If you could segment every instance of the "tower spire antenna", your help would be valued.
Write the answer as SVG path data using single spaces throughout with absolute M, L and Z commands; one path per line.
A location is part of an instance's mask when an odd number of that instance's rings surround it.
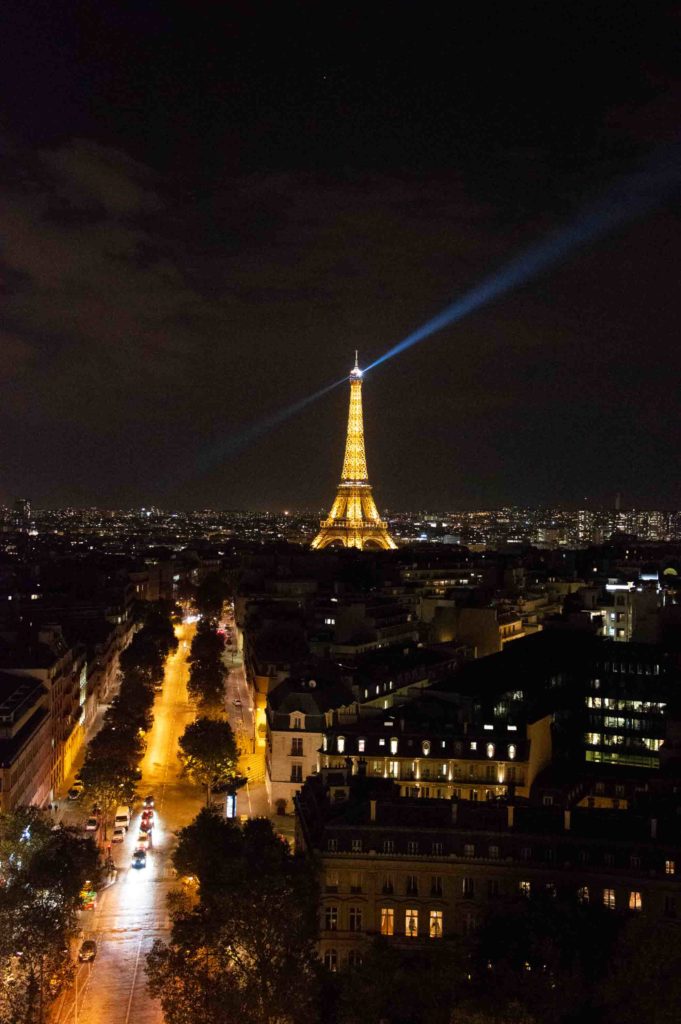
M 336 544 L 346 547 L 363 548 L 368 547 L 391 549 L 398 546 L 388 532 L 387 523 L 381 519 L 374 500 L 368 478 L 364 438 L 362 396 L 362 373 L 358 361 L 358 350 L 355 350 L 355 364 L 349 376 L 350 399 L 345 451 L 341 479 L 334 502 L 327 518 L 321 522 L 321 530 L 311 543 L 314 550 Z

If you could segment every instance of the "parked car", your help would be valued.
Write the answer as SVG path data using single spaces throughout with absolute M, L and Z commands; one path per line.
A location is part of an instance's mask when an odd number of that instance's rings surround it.
M 134 868 L 138 869 L 146 867 L 146 860 L 147 856 L 146 851 L 138 847 L 133 854 L 131 865 Z
M 77 800 L 81 795 L 83 791 L 82 783 L 80 786 L 75 785 L 69 789 L 67 796 L 69 800 Z
M 127 830 L 122 826 L 117 826 L 113 829 L 112 838 L 112 843 L 121 843 L 125 838 Z
M 88 939 L 83 941 L 77 958 L 82 962 L 88 962 L 95 959 L 97 952 L 97 946 L 95 940 Z
M 85 826 L 85 830 L 89 832 L 96 832 L 99 827 L 99 822 L 98 818 L 93 816 L 88 818 Z

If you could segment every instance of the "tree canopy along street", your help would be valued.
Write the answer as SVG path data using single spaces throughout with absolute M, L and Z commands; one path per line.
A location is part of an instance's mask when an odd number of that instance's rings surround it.
M 144 673 L 152 684 L 162 679 L 162 687 L 153 700 L 153 721 L 145 737 L 146 748 L 138 769 L 141 776 L 135 786 L 138 798 L 131 808 L 131 823 L 123 841 L 112 845 L 110 853 L 117 868 L 116 881 L 99 892 L 94 909 L 81 912 L 82 939 L 94 939 L 97 949 L 95 959 L 78 965 L 77 978 L 54 1007 L 53 1024 L 123 1024 L 142 1019 L 148 1024 L 161 1024 L 163 1017 L 159 1004 L 148 996 L 144 971 L 145 958 L 155 939 L 169 937 L 170 925 L 167 909 L 167 895 L 177 884 L 170 857 L 176 841 L 174 833 L 192 821 L 203 803 L 203 792 L 183 772 L 178 756 L 178 739 L 196 714 L 187 694 L 188 670 L 187 656 L 195 627 L 178 624 L 175 629 L 176 646 L 159 665 L 152 660 Z M 153 828 L 147 833 L 146 867 L 132 867 L 133 855 L 138 845 L 143 799 L 148 794 L 154 795 Z M 76 990 L 79 1007 L 75 1013 Z

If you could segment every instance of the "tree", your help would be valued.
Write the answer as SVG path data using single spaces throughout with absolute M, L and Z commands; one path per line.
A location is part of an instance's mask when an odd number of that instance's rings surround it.
M 220 616 L 224 602 L 228 596 L 227 585 L 218 573 L 208 573 L 196 588 L 195 603 L 200 615 L 209 619 L 216 619 Z
M 211 624 L 203 620 L 199 624 L 193 639 L 189 656 L 190 674 L 188 689 L 191 698 L 204 709 L 210 708 L 214 711 L 222 711 L 224 707 L 224 666 L 222 660 L 224 649 L 224 639 Z
M 679 1018 L 679 1006 L 681 1002 L 681 979 L 678 966 L 681 961 L 681 937 L 675 922 L 647 920 L 638 914 L 627 921 L 616 942 L 598 993 L 604 1024 L 638 1024 L 642 1021 L 650 1021 L 656 1024 L 674 1024 Z
M 151 994 L 160 997 L 167 1024 L 227 1024 L 235 1019 L 248 1024 L 306 1024 L 316 1019 L 319 965 L 315 950 L 317 893 L 314 878 L 307 864 L 291 856 L 288 845 L 276 836 L 269 821 L 247 822 L 243 830 L 231 823 L 220 823 L 216 815 L 204 810 L 181 836 L 175 865 L 190 865 L 203 872 L 200 906 L 175 913 L 170 944 L 156 942 L 146 962 Z M 215 843 L 214 851 L 202 851 L 200 844 Z
M 458 942 L 445 942 L 415 951 L 400 949 L 379 938 L 366 950 L 361 965 L 343 970 L 336 979 L 338 986 L 338 1024 L 362 1024 L 366 1021 L 388 1021 L 392 1024 L 418 1024 L 425 1020 L 437 1024 L 450 1024 L 452 1009 L 456 996 L 465 988 L 466 959 Z
M 192 823 L 180 831 L 177 846 L 173 854 L 173 864 L 179 874 L 198 878 L 201 893 L 205 899 L 210 892 L 223 890 L 234 876 L 234 861 L 241 856 L 243 848 L 243 834 L 235 822 L 218 815 L 211 807 L 202 809 Z
M 98 855 L 94 842 L 77 830 L 62 828 L 53 831 L 48 819 L 33 807 L 0 816 L 0 845 L 2 849 L 2 883 L 0 891 L 0 1024 L 31 1024 L 44 1018 L 47 1006 L 71 971 L 68 944 L 76 927 L 81 888 L 86 878 L 95 878 L 98 870 Z
M 107 839 L 107 827 L 110 816 L 115 807 L 120 804 L 130 804 L 134 797 L 137 784 L 141 776 L 137 769 L 121 761 L 114 756 L 92 756 L 89 751 L 81 770 L 80 775 L 83 782 L 86 797 L 99 805 L 102 811 L 103 829 L 103 838 Z
M 205 717 L 200 717 L 187 726 L 179 741 L 179 756 L 187 773 L 194 782 L 206 787 L 206 803 L 210 803 L 212 790 L 219 786 L 237 786 L 241 784 L 237 771 L 239 753 L 231 726 L 227 721 Z

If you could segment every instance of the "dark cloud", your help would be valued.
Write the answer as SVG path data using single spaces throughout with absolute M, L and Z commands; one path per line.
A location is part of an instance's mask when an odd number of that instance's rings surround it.
M 14 8 L 0 47 L 0 85 L 9 99 L 0 183 L 1 267 L 5 294 L 0 356 L 5 501 L 20 491 L 40 501 L 281 506 L 327 504 L 340 466 L 346 395 L 342 388 L 242 449 L 237 442 L 247 428 L 346 372 L 356 346 L 367 364 L 541 234 L 556 228 L 678 129 L 679 80 L 674 70 L 676 17 L 629 5 L 534 5 L 525 22 L 513 7 L 470 22 L 460 15 L 414 16 L 413 4 L 368 5 L 368 10 L 271 8 L 271 17 L 234 4 L 198 19 L 194 10 L 97 3 L 87 17 L 29 1 Z M 365 383 L 369 460 L 380 502 L 405 507 L 511 501 L 605 499 L 619 489 L 639 502 L 678 503 L 670 438 L 681 429 L 671 384 L 681 369 L 677 352 L 679 231 L 676 208 L 670 203 L 385 365 Z

